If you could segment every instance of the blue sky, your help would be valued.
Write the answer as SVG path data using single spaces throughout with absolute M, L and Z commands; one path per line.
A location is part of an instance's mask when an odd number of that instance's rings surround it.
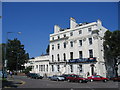
M 2 33 L 3 37 L 2 42 L 5 42 L 6 40 L 6 33 L 9 32 L 21 32 L 23 33 L 19 35 L 16 33 L 12 33 L 8 35 L 9 40 L 10 39 L 17 38 L 25 45 L 25 50 L 29 53 L 30 57 L 33 57 L 40 56 L 43 52 L 44 54 L 49 43 L 49 34 L 53 33 L 54 30 L 53 29 L 55 24 L 57 24 L 62 28 L 68 28 L 69 26 L 69 21 L 70 17 L 74 17 L 78 23 L 87 22 L 93 22 L 98 20 L 96 19 L 100 19 L 103 23 L 103 26 L 108 29 L 112 31 L 118 29 L 118 9 L 117 2 L 93 2 L 78 2 L 74 3 L 66 2 L 62 3 L 62 2 L 55 3 L 55 2 L 18 2 L 3 2 L 2 5 L 2 12 L 3 16 L 2 25 Z

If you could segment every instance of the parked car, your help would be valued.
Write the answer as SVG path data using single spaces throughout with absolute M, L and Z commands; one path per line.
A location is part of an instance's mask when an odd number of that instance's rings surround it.
M 7 72 L 3 71 L 0 71 L 0 78 L 7 78 Z
M 116 77 L 111 78 L 112 81 L 113 79 L 114 83 L 116 81 L 120 82 L 120 76 Z
M 88 78 L 88 79 L 90 82 L 95 81 L 101 81 L 105 82 L 109 80 L 108 78 L 103 77 L 99 75 L 93 75 L 89 77 Z
M 44 77 L 40 75 L 41 74 L 33 73 L 31 76 L 31 78 L 38 79 L 42 79 Z
M 62 75 L 65 79 L 66 81 L 68 76 L 69 77 L 70 74 L 64 74 Z
M 66 78 L 68 82 L 74 81 L 77 82 L 83 83 L 83 82 L 87 83 L 88 81 L 88 79 L 86 78 L 84 78 L 80 75 L 70 74 L 72 75 L 70 75 Z
M 50 80 L 63 81 L 66 79 L 62 76 L 57 75 L 53 75 L 51 78 L 50 76 Z
M 34 73 L 27 73 L 26 76 L 28 77 L 32 77 L 30 76 Z
M 35 73 L 28 73 L 27 76 L 28 77 L 36 79 L 42 79 L 44 77 L 40 75 L 41 74 Z

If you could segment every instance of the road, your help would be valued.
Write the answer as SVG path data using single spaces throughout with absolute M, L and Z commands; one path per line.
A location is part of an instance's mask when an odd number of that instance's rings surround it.
M 23 83 L 16 88 L 90 88 L 88 89 L 97 88 L 118 88 L 120 83 L 111 81 L 106 82 L 106 83 L 99 81 L 90 82 L 86 83 L 80 83 L 74 82 L 60 81 L 53 81 L 46 79 L 32 79 L 28 78 L 25 76 L 14 76 L 14 79 L 19 80 L 23 81 L 21 82 Z

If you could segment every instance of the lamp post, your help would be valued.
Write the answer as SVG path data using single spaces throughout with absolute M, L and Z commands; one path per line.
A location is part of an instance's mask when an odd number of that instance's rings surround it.
M 3 66 L 3 72 L 7 67 L 7 60 L 8 62 L 7 57 L 7 53 L 8 41 L 8 34 L 13 33 L 21 34 L 21 32 L 7 32 L 6 39 L 5 49 L 4 60 L 5 60 Z

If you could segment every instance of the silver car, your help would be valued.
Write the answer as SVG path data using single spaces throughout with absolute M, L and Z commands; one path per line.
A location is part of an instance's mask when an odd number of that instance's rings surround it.
M 66 79 L 64 77 L 59 75 L 58 77 L 58 75 L 54 75 L 49 79 L 51 80 L 60 81 L 64 81 Z

